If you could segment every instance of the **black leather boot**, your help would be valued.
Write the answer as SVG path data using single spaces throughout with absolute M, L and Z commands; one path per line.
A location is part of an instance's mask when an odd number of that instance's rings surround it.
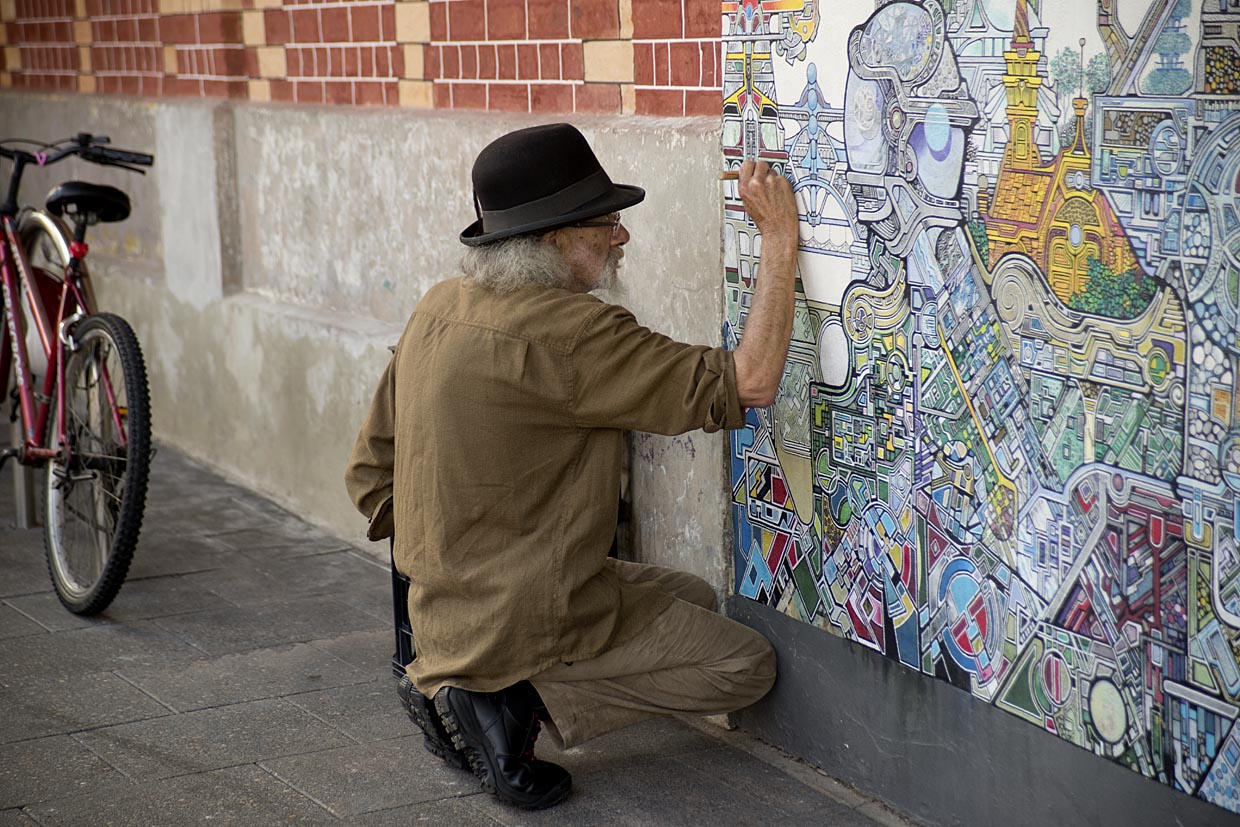
M 482 782 L 483 789 L 506 802 L 525 809 L 539 809 L 551 806 L 563 800 L 571 789 L 571 777 L 565 769 L 551 762 L 533 760 L 533 745 L 540 726 L 536 712 L 539 705 L 537 694 L 526 681 L 495 693 L 476 693 L 453 687 L 446 687 L 437 693 L 433 702 L 454 746 L 466 756 L 474 773 Z
M 464 770 L 470 770 L 470 765 L 464 754 L 453 746 L 450 738 L 445 730 L 433 703 L 414 688 L 408 676 L 402 676 L 398 682 L 398 694 L 405 709 L 410 718 L 424 734 L 424 745 L 427 750 L 453 767 Z

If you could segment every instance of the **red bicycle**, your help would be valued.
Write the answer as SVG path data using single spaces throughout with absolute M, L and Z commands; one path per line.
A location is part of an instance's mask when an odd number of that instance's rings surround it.
M 131 210 L 128 195 L 113 187 L 70 180 L 52 190 L 45 211 L 17 206 L 22 173 L 29 165 L 45 166 L 74 155 L 90 162 L 139 172 L 153 163 L 153 156 L 110 148 L 108 137 L 83 134 L 51 144 L 20 140 L 0 141 L 0 156 L 13 161 L 6 198 L 0 206 L 0 283 L 7 336 L 0 336 L 0 401 L 10 395 L 14 402 L 10 420 L 21 422 L 21 442 L 0 453 L 0 467 L 9 459 L 45 470 L 43 505 L 45 549 L 49 571 L 60 601 L 73 613 L 93 615 L 109 605 L 121 588 L 138 541 L 144 509 L 151 455 L 149 396 L 145 368 L 139 344 L 130 325 L 116 314 L 98 313 L 86 265 L 85 231 L 92 224 L 125 220 Z M 35 374 L 32 355 L 47 367 L 41 381 Z M 9 375 L 16 379 L 10 394 Z

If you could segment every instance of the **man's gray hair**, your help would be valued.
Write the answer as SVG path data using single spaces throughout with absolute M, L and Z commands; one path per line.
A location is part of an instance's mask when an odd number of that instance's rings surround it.
M 468 282 L 497 293 L 508 293 L 526 287 L 568 287 L 572 282 L 572 271 L 556 246 L 546 241 L 539 235 L 526 234 L 504 239 L 468 249 L 461 260 L 461 269 Z

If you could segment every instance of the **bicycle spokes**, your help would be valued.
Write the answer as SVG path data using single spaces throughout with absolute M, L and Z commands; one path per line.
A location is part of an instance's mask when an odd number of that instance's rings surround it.
M 64 548 L 70 550 L 64 561 L 68 580 L 90 585 L 97 580 L 109 553 L 122 500 L 128 461 L 126 428 L 128 407 L 123 374 L 116 351 L 108 337 L 97 337 L 83 343 L 67 366 L 64 378 L 64 445 L 61 454 L 51 467 L 54 477 L 51 495 L 60 502 L 62 519 L 59 529 Z

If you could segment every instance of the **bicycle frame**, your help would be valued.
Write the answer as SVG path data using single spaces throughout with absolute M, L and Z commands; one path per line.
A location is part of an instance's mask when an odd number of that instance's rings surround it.
M 85 253 L 85 245 L 75 245 L 61 280 L 36 275 L 30 266 L 19 239 L 16 218 L 0 213 L 0 284 L 6 309 L 7 335 L 0 339 L 0 400 L 6 396 L 10 366 L 15 367 L 18 399 L 24 428 L 18 461 L 25 465 L 58 456 L 63 445 L 67 449 L 64 410 L 64 365 L 66 344 L 71 341 L 68 328 L 76 319 L 93 312 L 81 260 Z M 22 303 L 23 297 L 31 310 L 35 330 L 49 367 L 42 383 L 42 394 L 36 394 L 26 346 L 27 328 Z M 53 401 L 57 406 L 59 431 L 49 447 L 46 430 Z M 114 402 L 114 393 L 105 370 L 101 380 L 110 401 Z M 47 307 L 56 306 L 55 318 L 49 316 Z M 120 420 L 113 403 L 113 417 Z M 124 433 L 117 420 L 118 433 Z

